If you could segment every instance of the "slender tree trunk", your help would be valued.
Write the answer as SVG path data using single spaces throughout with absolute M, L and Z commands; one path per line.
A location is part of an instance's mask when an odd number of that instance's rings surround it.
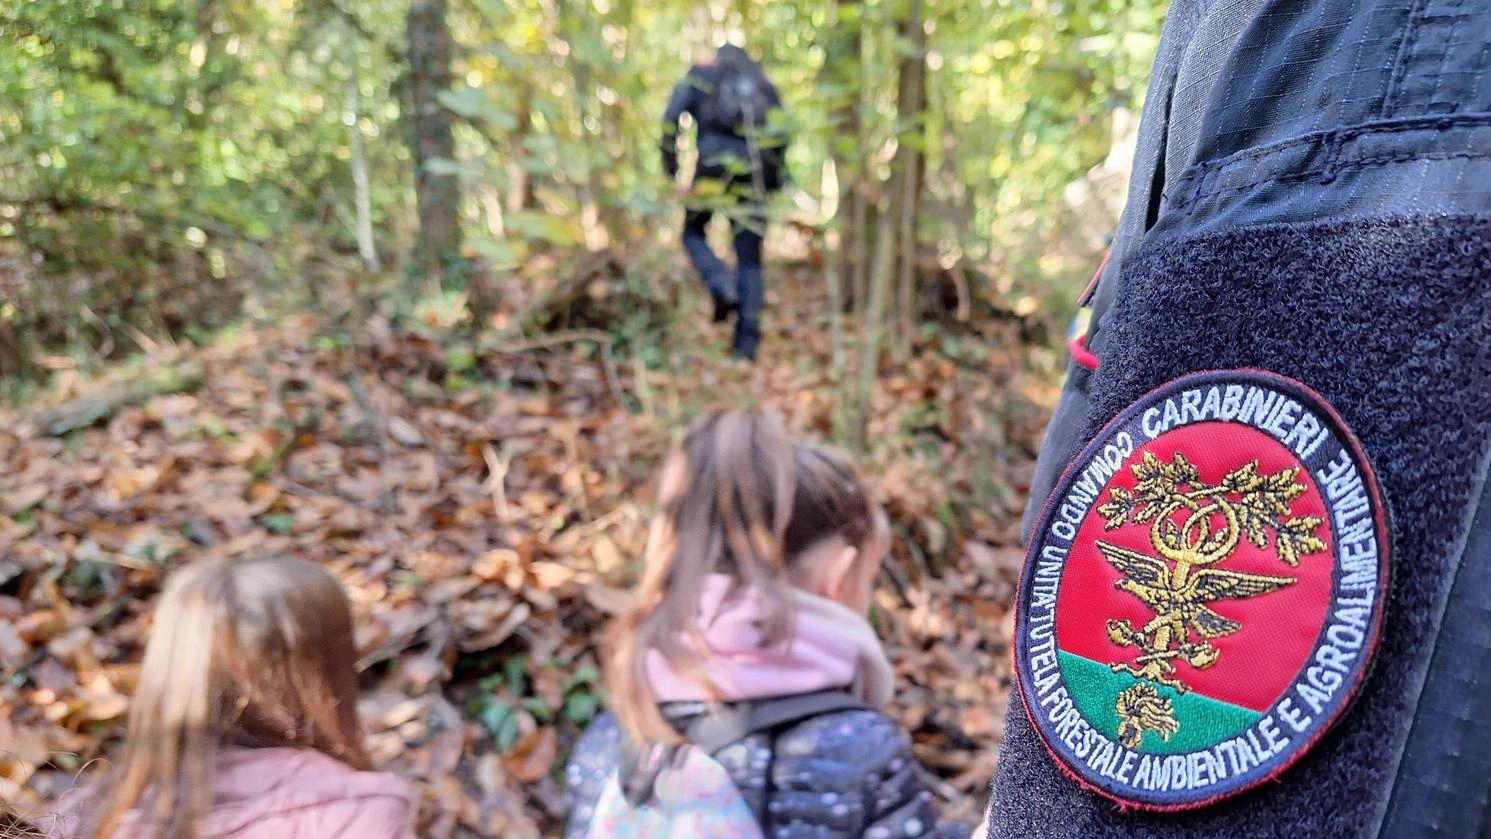
M 434 160 L 452 161 L 455 157 L 451 116 L 438 101 L 438 95 L 449 88 L 452 41 L 446 18 L 446 0 L 411 0 L 407 24 L 410 100 L 412 117 L 410 140 L 416 169 L 416 194 L 420 233 L 415 255 L 415 263 L 421 280 L 434 288 L 443 287 L 449 270 L 460 262 L 461 232 L 459 220 L 460 186 L 454 173 L 436 173 L 429 169 Z
M 826 278 L 829 301 L 828 314 L 832 351 L 832 367 L 835 383 L 847 380 L 847 358 L 844 326 L 842 277 L 837 256 L 842 243 L 838 224 L 830 219 L 824 232 L 825 244 L 830 256 L 822 261 Z M 840 189 L 832 158 L 824 161 L 821 181 L 823 194 Z
M 823 87 L 833 93 L 827 103 L 830 113 L 829 149 L 837 188 L 834 214 L 826 223 L 825 243 L 828 250 L 824 263 L 830 301 L 830 327 L 834 343 L 834 367 L 838 409 L 835 415 L 836 436 L 857 445 L 863 440 L 864 419 L 860 414 L 860 400 L 852 371 L 842 315 L 851 306 L 862 307 L 865 301 L 866 221 L 862 184 L 865 156 L 862 139 L 861 108 L 863 83 L 863 10 L 859 0 L 835 0 L 829 8 L 829 19 L 824 38 L 825 63 L 822 73 Z
M 852 299 L 840 302 L 863 307 L 865 278 L 866 216 L 860 180 L 865 169 L 860 114 L 862 95 L 862 8 L 857 0 L 836 0 L 833 6 L 825 50 L 824 80 L 835 92 L 835 100 L 831 104 L 831 121 L 830 149 L 834 158 L 839 187 L 837 209 L 833 224 L 838 230 L 839 245 L 829 256 L 837 262 L 836 271 L 841 283 L 849 282 Z
M 509 181 L 509 189 L 505 202 L 505 208 L 508 213 L 518 213 L 532 208 L 535 203 L 533 179 L 524 164 L 526 159 L 526 140 L 532 130 L 533 84 L 525 74 L 517 81 L 518 101 L 516 117 L 517 127 L 511 137 L 507 166 Z
M 867 156 L 862 153 L 857 164 L 858 172 L 851 187 L 849 198 L 851 214 L 845 236 L 847 243 L 844 248 L 851 292 L 849 304 L 862 314 L 866 305 L 870 263 L 870 234 L 872 205 L 867 194 L 864 171 L 867 167 Z M 860 135 L 860 142 L 865 142 L 870 138 Z
M 372 272 L 381 271 L 381 263 L 374 243 L 369 176 L 366 158 L 364 138 L 360 126 L 360 111 L 358 59 L 354 48 L 350 57 L 351 67 L 348 83 L 348 99 L 347 106 L 351 120 L 350 132 L 351 142 L 351 165 L 355 194 L 356 216 L 356 229 L 359 253 L 366 269 Z
M 576 136 L 588 157 L 598 142 L 590 127 L 594 89 L 592 70 L 586 59 L 581 58 L 576 48 L 577 36 L 585 24 L 586 7 L 576 9 L 571 6 L 572 0 L 558 0 L 560 34 L 570 46 L 566 61 L 571 70 L 578 113 L 578 124 Z M 597 250 L 609 244 L 609 233 L 602 220 L 599 205 L 599 178 L 594 159 L 586 160 L 586 175 L 578 182 L 576 192 L 580 207 L 580 221 L 585 244 L 588 249 Z
M 897 231 L 898 264 L 897 269 L 898 327 L 893 349 L 894 356 L 899 362 L 908 359 L 914 342 L 917 323 L 917 274 L 919 198 L 924 155 L 926 86 L 925 71 L 926 42 L 922 19 L 922 0 L 908 0 L 909 7 L 903 21 L 902 34 L 911 49 L 901 58 L 899 72 L 898 109 L 900 137 L 894 170 L 897 174 L 899 189 L 895 199 L 898 206 Z
M 877 213 L 873 266 L 870 275 L 866 301 L 860 321 L 860 356 L 858 366 L 858 391 L 856 397 L 856 443 L 859 450 L 864 451 L 868 448 L 869 424 L 873 414 L 873 399 L 874 385 L 879 373 L 879 353 L 885 329 L 887 303 L 894 271 L 895 258 L 894 247 L 895 241 L 894 216 L 889 207 L 881 207 Z

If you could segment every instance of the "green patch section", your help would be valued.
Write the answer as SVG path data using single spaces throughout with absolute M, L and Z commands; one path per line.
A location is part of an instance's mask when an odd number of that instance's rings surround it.
M 1181 754 L 1209 747 L 1227 738 L 1237 735 L 1255 723 L 1262 715 L 1252 710 L 1192 693 L 1181 694 L 1173 689 L 1144 681 L 1156 688 L 1163 697 L 1171 701 L 1174 717 L 1180 729 L 1166 740 L 1156 733 L 1146 732 L 1139 751 L 1152 754 Z M 1115 703 L 1120 692 L 1142 681 L 1128 674 L 1114 672 L 1108 665 L 1065 652 L 1059 652 L 1059 666 L 1068 690 L 1077 708 L 1094 727 L 1116 740 L 1119 724 Z

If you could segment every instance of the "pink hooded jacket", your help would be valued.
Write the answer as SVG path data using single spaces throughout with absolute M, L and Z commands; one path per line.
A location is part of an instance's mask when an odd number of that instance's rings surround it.
M 416 839 L 410 825 L 414 806 L 411 790 L 405 782 L 390 774 L 356 770 L 320 752 L 289 748 L 227 749 L 219 756 L 213 784 L 213 803 L 199 830 L 200 839 Z M 78 834 L 77 808 L 92 805 L 87 793 L 79 793 L 72 807 L 65 807 L 48 839 L 71 839 Z M 114 839 L 134 839 L 142 835 L 139 822 L 132 812 Z

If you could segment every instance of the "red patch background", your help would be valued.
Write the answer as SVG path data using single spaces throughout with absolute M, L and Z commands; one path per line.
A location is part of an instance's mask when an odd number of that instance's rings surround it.
M 1057 643 L 1062 650 L 1104 663 L 1134 660 L 1138 649 L 1118 646 L 1108 638 L 1105 624 L 1109 618 L 1128 619 L 1137 630 L 1155 617 L 1136 597 L 1112 586 L 1122 575 L 1107 562 L 1094 543 L 1098 539 L 1150 555 L 1156 554 L 1150 542 L 1150 523 L 1125 525 L 1107 532 L 1097 508 L 1110 499 L 1109 488 L 1116 486 L 1132 491 L 1137 481 L 1131 468 L 1147 450 L 1168 464 L 1178 449 L 1198 468 L 1201 480 L 1215 485 L 1229 472 L 1257 458 L 1259 474 L 1271 474 L 1291 466 L 1301 466 L 1297 477 L 1308 489 L 1291 503 L 1293 516 L 1316 515 L 1327 521 L 1315 531 L 1327 544 L 1327 551 L 1303 556 L 1298 567 L 1288 567 L 1274 555 L 1272 532 L 1267 547 L 1259 549 L 1243 538 L 1232 556 L 1216 568 L 1298 578 L 1295 584 L 1255 598 L 1217 601 L 1209 605 L 1214 611 L 1243 625 L 1236 633 L 1210 641 L 1221 652 L 1217 662 L 1203 671 L 1179 661 L 1176 676 L 1198 693 L 1263 713 L 1286 691 L 1313 649 L 1333 594 L 1334 532 L 1315 480 L 1291 451 L 1265 432 L 1238 423 L 1202 422 L 1168 432 L 1136 451 L 1103 490 L 1084 521 L 1065 567 L 1058 598 Z

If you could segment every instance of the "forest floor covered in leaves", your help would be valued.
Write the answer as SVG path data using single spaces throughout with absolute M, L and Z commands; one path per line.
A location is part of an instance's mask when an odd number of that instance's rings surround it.
M 321 561 L 346 583 L 359 620 L 365 724 L 375 763 L 416 781 L 423 796 L 421 836 L 557 836 L 563 815 L 561 770 L 568 747 L 602 702 L 596 646 L 604 622 L 626 606 L 645 540 L 655 469 L 680 425 L 709 405 L 769 405 L 798 433 L 821 436 L 832 428 L 838 383 L 816 273 L 807 265 L 774 265 L 762 361 L 749 368 L 725 360 L 727 331 L 713 326 L 680 265 L 641 281 L 615 262 L 601 267 L 562 316 L 524 338 L 500 329 L 472 339 L 441 330 L 438 316 L 396 328 L 388 317 L 303 316 L 228 332 L 206 347 L 165 347 L 95 377 L 63 375 L 47 395 L 0 411 L 0 794 L 30 805 L 73 784 L 73 777 L 116 745 L 156 592 L 169 569 L 203 557 L 287 554 Z M 1044 345 L 1050 327 L 995 304 L 964 319 L 935 312 L 909 361 L 889 365 L 877 383 L 865 467 L 877 482 L 895 523 L 895 550 L 880 584 L 875 620 L 900 677 L 893 713 L 908 727 L 950 815 L 974 819 L 996 758 L 1008 690 L 1009 605 L 1021 559 L 1017 527 L 1040 434 L 1054 398 L 1056 353 Z M 579 270 L 558 261 L 533 271 Z M 597 327 L 611 351 L 598 352 Z

